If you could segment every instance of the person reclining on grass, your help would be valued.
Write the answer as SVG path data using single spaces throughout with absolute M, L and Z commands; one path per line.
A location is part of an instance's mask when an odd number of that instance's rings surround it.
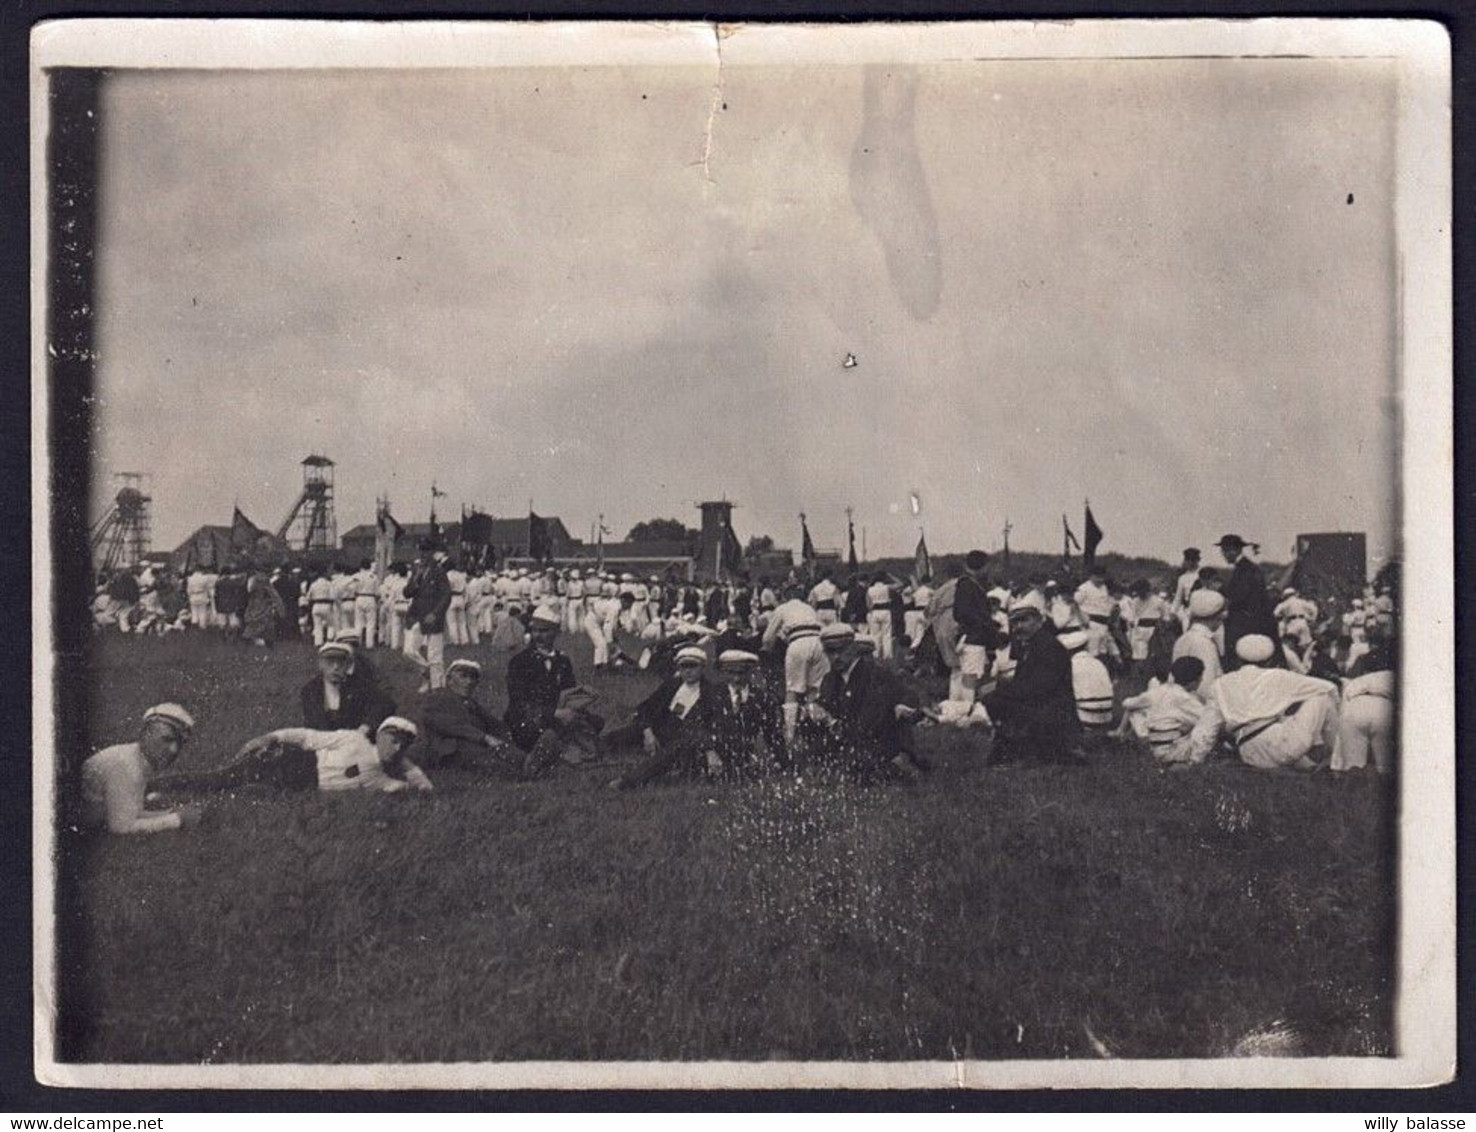
M 301 728 L 279 729 L 248 741 L 229 764 L 216 769 L 173 774 L 159 779 L 156 787 L 162 792 L 184 793 L 226 791 L 259 784 L 289 790 L 371 790 L 394 792 L 412 788 L 421 792 L 433 789 L 429 779 L 405 753 L 418 734 L 414 722 L 392 715 L 380 723 L 372 742 L 358 730 L 323 731 Z
M 429 768 L 450 766 L 518 777 L 535 777 L 543 769 L 509 740 L 507 727 L 474 697 L 482 676 L 481 666 L 473 660 L 458 657 L 446 668 L 445 686 L 425 694 L 420 708 L 422 736 L 413 753 Z
M 333 639 L 317 649 L 319 674 L 303 685 L 300 691 L 302 718 L 306 728 L 319 731 L 358 730 L 366 737 L 374 734 L 382 721 L 395 713 L 395 703 L 357 662 L 356 652 L 351 642 Z
M 611 789 L 625 789 L 645 784 L 673 770 L 686 774 L 718 774 L 723 765 L 716 751 L 713 721 L 719 692 L 703 678 L 706 661 L 705 650 L 689 645 L 676 655 L 677 677 L 663 682 L 636 708 L 634 720 L 609 735 L 611 746 L 634 741 L 638 735 L 647 757 L 641 764 L 606 784 Z
M 1204 702 L 1197 694 L 1204 671 L 1203 661 L 1193 656 L 1182 656 L 1171 663 L 1166 680 L 1149 687 L 1143 694 L 1124 700 L 1124 731 L 1131 716 L 1140 713 L 1143 719 L 1143 734 L 1155 759 L 1162 764 L 1182 764 L 1189 761 L 1189 736 L 1204 711 Z
M 908 694 L 896 676 L 873 660 L 874 638 L 859 636 L 849 624 L 838 622 L 825 626 L 819 635 L 830 665 L 812 714 L 826 729 L 817 749 L 820 763 L 863 780 L 900 776 L 913 778 L 927 766 L 914 756 L 910 724 L 922 714 L 906 701 Z
M 1190 735 L 1188 762 L 1203 763 L 1224 736 L 1245 764 L 1261 769 L 1315 770 L 1325 765 L 1336 743 L 1339 727 L 1337 685 L 1271 665 L 1277 648 L 1269 636 L 1253 633 L 1241 636 L 1234 647 L 1241 666 L 1219 678 L 1209 690 L 1206 709 Z
M 173 810 L 149 811 L 144 808 L 149 780 L 173 763 L 192 734 L 194 723 L 188 712 L 177 704 L 165 703 L 146 710 L 137 742 L 109 746 L 86 759 L 82 769 L 83 825 L 116 834 L 152 833 L 195 825 L 201 817 L 198 807 L 188 806 Z
M 534 758 L 535 765 L 552 765 L 553 759 L 567 755 L 571 761 L 583 761 L 599 752 L 598 738 L 605 721 L 591 710 L 595 697 L 578 685 L 571 659 L 554 645 L 563 619 L 552 605 L 540 605 L 532 614 L 527 625 L 533 642 L 510 659 L 506 675 L 508 706 L 502 720 L 517 746 Z

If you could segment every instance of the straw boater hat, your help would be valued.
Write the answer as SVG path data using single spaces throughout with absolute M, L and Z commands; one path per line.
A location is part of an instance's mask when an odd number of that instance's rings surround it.
M 194 728 L 194 721 L 191 715 L 180 705 L 173 703 L 164 703 L 148 708 L 142 717 L 144 723 L 156 720 L 164 722 L 184 736 L 190 735 Z
M 477 662 L 467 658 L 459 658 L 452 661 L 447 667 L 447 674 L 458 671 L 465 671 L 479 678 L 482 674 L 482 666 Z

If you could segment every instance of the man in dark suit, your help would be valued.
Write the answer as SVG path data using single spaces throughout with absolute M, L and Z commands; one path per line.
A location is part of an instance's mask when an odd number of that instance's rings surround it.
M 459 657 L 448 666 L 445 686 L 427 693 L 421 703 L 420 740 L 411 755 L 412 761 L 423 767 L 455 766 L 514 777 L 535 777 L 539 769 L 532 764 L 529 757 L 507 739 L 505 726 L 474 696 L 482 675 L 481 665 L 474 661 Z
M 704 678 L 706 652 L 697 646 L 687 646 L 676 654 L 677 677 L 662 682 L 636 709 L 633 721 L 610 736 L 611 744 L 639 736 L 646 757 L 639 765 L 607 784 L 611 789 L 625 789 L 645 784 L 672 771 L 690 774 L 719 772 L 722 764 L 716 752 L 713 720 L 719 691 Z
M 898 678 L 871 658 L 872 640 L 858 636 L 851 627 L 843 622 L 825 626 L 820 636 L 831 666 L 822 683 L 818 704 L 826 732 L 819 745 L 820 759 L 827 765 L 865 780 L 902 776 L 915 777 L 918 768 L 911 756 L 911 722 L 919 715 Z
M 508 706 L 503 719 L 515 743 L 526 753 L 538 752 L 535 764 L 549 765 L 572 746 L 589 755 L 595 754 L 603 720 L 593 712 L 560 706 L 562 697 L 578 685 L 571 659 L 554 646 L 560 625 L 559 615 L 550 606 L 538 606 L 527 621 L 532 643 L 511 658 L 506 675 Z
M 1013 676 L 982 700 L 997 729 L 989 761 L 993 764 L 1021 760 L 1046 761 L 1075 761 L 1080 728 L 1076 707 L 1071 658 L 1053 633 L 1045 629 L 1046 614 L 1044 599 L 1034 590 L 1012 601 L 1008 613 L 1010 629 L 1010 651 L 1014 666 Z
M 1221 591 L 1227 603 L 1223 649 L 1225 671 L 1234 670 L 1240 663 L 1235 646 L 1240 637 L 1256 634 L 1267 636 L 1275 642 L 1280 636 L 1272 602 L 1260 568 L 1246 552 L 1249 544 L 1237 534 L 1227 534 L 1216 543 L 1232 570 Z M 1284 655 L 1278 650 L 1266 667 L 1285 667 Z
M 951 616 L 958 627 L 958 642 L 959 674 L 966 700 L 974 698 L 988 669 L 989 655 L 999 644 L 999 631 L 994 619 L 986 584 L 987 555 L 982 550 L 972 550 L 965 557 L 965 571 L 955 586 Z
M 712 720 L 715 750 L 727 776 L 739 779 L 753 778 L 788 765 L 783 738 L 783 724 L 780 699 L 755 679 L 761 664 L 756 651 L 733 648 L 720 652 L 717 664 L 725 685 L 715 691 L 716 705 Z
M 329 641 L 318 649 L 319 674 L 302 686 L 300 696 L 303 724 L 309 729 L 322 731 L 359 730 L 367 737 L 373 737 L 383 719 L 396 714 L 396 705 L 385 690 L 358 667 L 353 646 L 345 641 Z
M 406 616 L 407 630 L 411 635 L 407 650 L 425 666 L 425 675 L 420 691 L 439 689 L 445 685 L 444 652 L 446 619 L 452 596 L 452 589 L 446 573 L 444 553 L 435 550 L 429 539 L 420 543 L 420 553 L 404 589 L 404 595 L 410 601 Z

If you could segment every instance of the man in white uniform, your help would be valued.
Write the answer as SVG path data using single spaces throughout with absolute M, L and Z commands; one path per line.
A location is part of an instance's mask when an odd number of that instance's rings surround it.
M 883 575 L 876 574 L 866 592 L 867 616 L 867 632 L 875 644 L 877 657 L 882 660 L 891 660 L 893 655 L 892 610 L 892 593 Z
M 827 570 L 816 585 L 809 591 L 808 604 L 814 609 L 822 627 L 836 622 L 838 614 L 838 604 L 841 596 L 838 588 L 832 579 L 831 573 Z
M 772 651 L 781 645 L 784 649 L 785 684 L 785 700 L 782 711 L 785 740 L 790 743 L 794 741 L 801 704 L 817 703 L 821 685 L 830 667 L 820 638 L 821 628 L 816 611 L 802 599 L 800 586 L 789 588 L 787 600 L 777 607 L 767 623 L 762 639 L 762 649 Z
M 1222 673 L 1222 663 L 1216 634 L 1223 624 L 1226 610 L 1226 602 L 1223 596 L 1215 590 L 1203 589 L 1192 592 L 1189 602 L 1190 623 L 1185 632 L 1176 640 L 1171 657 L 1176 661 L 1182 657 L 1191 656 L 1199 660 L 1204 668 L 1199 686 L 1201 697 L 1207 698 L 1209 690 Z
M 1183 551 L 1183 563 L 1180 574 L 1177 579 L 1171 609 L 1180 620 L 1182 629 L 1187 629 L 1190 622 L 1189 601 L 1195 586 L 1200 581 L 1200 550 L 1191 546 Z
M 195 825 L 201 817 L 198 807 L 151 811 L 144 808 L 150 780 L 173 763 L 192 734 L 194 725 L 192 717 L 178 704 L 165 703 L 146 710 L 138 741 L 107 747 L 88 758 L 82 766 L 83 824 L 115 834 L 153 833 Z
M 322 571 L 316 571 L 307 590 L 307 599 L 309 604 L 314 644 L 320 646 L 332 638 L 338 627 L 335 614 L 334 587 L 330 578 Z
M 362 561 L 360 570 L 352 576 L 354 591 L 354 615 L 353 626 L 364 648 L 375 648 L 379 622 L 379 581 L 372 567 L 372 562 L 366 559 Z
M 206 576 L 199 567 L 189 569 L 186 580 L 186 593 L 190 609 L 191 623 L 198 629 L 206 629 L 211 627 L 211 610 L 210 591 Z
M 451 589 L 451 599 L 446 618 L 446 632 L 448 643 L 455 645 L 466 645 L 469 640 L 466 621 L 467 574 L 460 569 L 459 564 L 452 563 L 446 573 L 446 577 Z
M 1091 655 L 1099 657 L 1109 653 L 1109 627 L 1113 610 L 1115 604 L 1108 587 L 1105 573 L 1099 566 L 1091 571 L 1090 576 L 1075 591 L 1074 598 L 1076 605 L 1088 620 L 1087 629 L 1089 637 L 1087 648 Z
M 1263 667 L 1274 656 L 1275 642 L 1261 634 L 1249 634 L 1238 639 L 1235 650 L 1242 666 L 1218 679 L 1209 690 L 1205 711 L 1190 736 L 1190 762 L 1204 762 L 1222 736 L 1230 741 L 1243 763 L 1261 769 L 1313 770 L 1327 763 L 1338 738 L 1338 688 L 1332 683 L 1279 668 Z

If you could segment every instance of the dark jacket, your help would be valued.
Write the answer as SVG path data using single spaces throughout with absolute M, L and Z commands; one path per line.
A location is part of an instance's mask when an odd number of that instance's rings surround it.
M 706 680 L 702 681 L 699 699 L 689 710 L 685 717 L 678 717 L 670 711 L 671 701 L 681 681 L 677 676 L 663 681 L 635 710 L 635 720 L 642 728 L 650 728 L 661 744 L 667 745 L 684 739 L 709 747 L 713 741 L 713 717 L 717 708 L 717 695 L 720 690 Z
M 446 613 L 451 602 L 452 592 L 445 570 L 435 560 L 415 565 L 403 592 L 410 602 L 406 623 L 420 626 L 423 631 L 432 634 L 444 631 Z
M 758 762 L 758 752 L 760 743 L 777 766 L 784 752 L 782 714 L 779 700 L 755 681 L 749 688 L 746 703 L 735 704 L 729 686 L 714 686 L 711 691 L 713 706 L 711 721 L 715 749 L 729 772 L 740 777 L 750 775 L 763 769 Z
M 301 687 L 300 696 L 304 726 L 315 730 L 352 730 L 367 726 L 372 735 L 382 721 L 396 712 L 396 706 L 388 694 L 374 681 L 357 668 L 340 686 L 340 706 L 336 712 L 330 712 L 324 707 L 323 678 L 316 676 Z
M 866 585 L 858 580 L 853 582 L 846 588 L 842 604 L 840 619 L 849 624 L 861 624 L 867 620 Z
M 727 620 L 728 612 L 728 598 L 726 589 L 719 585 L 706 597 L 704 610 L 708 624 L 715 627 L 719 621 Z
M 547 659 L 535 647 L 530 645 L 513 656 L 509 662 L 506 677 L 508 704 L 504 719 L 514 741 L 525 750 L 531 750 L 541 734 L 552 725 L 561 692 L 577 685 L 572 662 L 566 654 L 556 651 Z
M 240 615 L 245 612 L 247 601 L 247 580 L 245 576 L 232 574 L 220 577 L 216 583 L 214 600 L 216 610 L 223 615 Z
M 959 639 L 961 643 L 992 648 L 999 645 L 999 630 L 992 616 L 987 592 L 983 582 L 965 573 L 959 579 L 954 591 L 953 617 L 959 628 Z
M 475 699 L 461 697 L 448 688 L 440 688 L 425 694 L 421 704 L 421 744 L 428 753 L 424 758 L 432 765 L 455 756 L 462 747 L 484 748 L 484 735 L 505 736 L 506 730 L 502 723 Z
M 1080 730 L 1076 707 L 1070 655 L 1051 632 L 1043 627 L 1022 650 L 1012 679 L 984 698 L 986 709 L 999 726 L 1000 738 L 1016 756 L 1050 760 L 1067 756 L 1078 741 Z
M 1241 637 L 1253 634 L 1263 634 L 1279 644 L 1279 631 L 1270 596 L 1260 567 L 1248 558 L 1240 557 L 1221 591 L 1227 604 L 1224 632 L 1226 671 L 1231 670 L 1240 664 L 1235 652 L 1235 644 Z M 1272 662 L 1273 666 L 1284 667 L 1284 660 L 1278 651 Z
M 834 739 L 845 762 L 860 767 L 873 766 L 888 761 L 904 749 L 906 724 L 896 718 L 896 707 L 907 702 L 908 697 L 902 685 L 890 671 L 879 666 L 869 657 L 863 655 L 856 660 L 847 678 L 843 672 L 833 667 L 823 680 L 819 695 L 820 705 L 840 724 Z

